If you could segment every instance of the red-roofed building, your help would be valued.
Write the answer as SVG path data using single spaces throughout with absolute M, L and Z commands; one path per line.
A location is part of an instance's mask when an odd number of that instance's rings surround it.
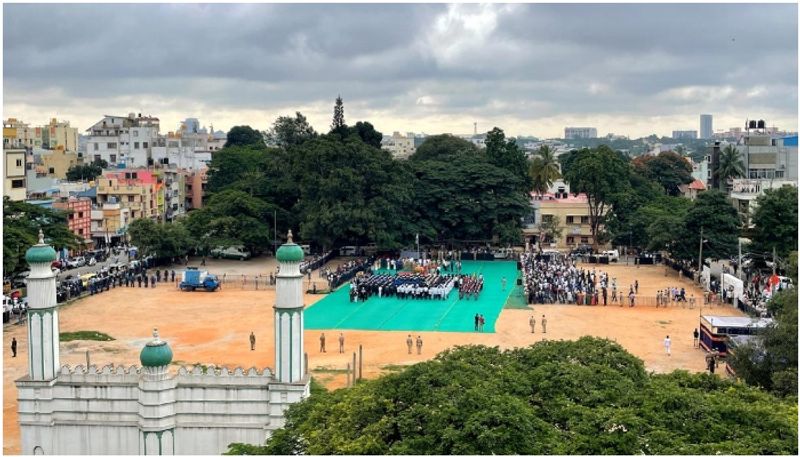
M 700 192 L 706 191 L 706 185 L 701 181 L 696 178 L 693 182 L 687 185 L 681 185 L 680 188 L 684 197 L 694 200 Z

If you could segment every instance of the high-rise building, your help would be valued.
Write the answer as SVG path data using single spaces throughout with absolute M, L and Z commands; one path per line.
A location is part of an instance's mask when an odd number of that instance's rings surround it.
M 584 139 L 597 138 L 597 129 L 588 127 L 566 127 L 565 132 L 564 139 Z
M 711 114 L 700 114 L 700 139 L 711 139 L 713 136 L 713 118 Z

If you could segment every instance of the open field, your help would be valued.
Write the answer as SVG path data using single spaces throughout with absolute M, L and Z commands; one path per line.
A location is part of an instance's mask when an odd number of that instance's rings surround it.
M 178 291 L 173 287 L 160 284 L 155 289 L 119 288 L 63 306 L 60 310 L 61 332 L 93 330 L 109 334 L 114 341 L 74 341 L 61 343 L 61 363 L 73 365 L 85 364 L 87 349 L 93 364 L 139 365 L 139 351 L 151 337 L 152 327 L 158 327 L 162 339 L 170 342 L 176 364 L 212 364 L 233 367 L 271 367 L 274 363 L 273 310 L 274 290 L 245 290 L 229 287 L 216 293 Z M 403 366 L 431 358 L 444 349 L 462 344 L 482 344 L 506 348 L 530 345 L 542 339 L 575 339 L 586 334 L 613 339 L 644 361 L 650 371 L 665 372 L 680 368 L 696 372 L 704 369 L 704 352 L 692 347 L 691 331 L 698 326 L 699 314 L 742 315 L 732 307 L 674 308 L 599 306 L 537 305 L 534 311 L 539 321 L 542 314 L 548 316 L 547 334 L 529 332 L 528 321 L 531 311 L 522 309 L 503 309 L 495 324 L 495 333 L 447 332 L 412 332 L 425 340 L 422 355 L 408 354 L 405 345 L 407 331 L 379 331 L 345 330 L 345 354 L 338 354 L 337 347 L 338 330 L 306 330 L 306 349 L 312 374 L 330 388 L 343 387 L 345 380 L 344 368 L 360 344 L 364 349 L 364 376 L 370 378 L 399 369 Z M 19 440 L 15 381 L 27 371 L 27 341 L 25 327 L 11 324 L 5 327 L 3 337 L 4 453 L 19 453 Z M 658 289 L 674 285 L 687 288 L 687 293 L 702 294 L 689 282 L 674 275 L 666 276 L 664 267 L 612 265 L 597 268 L 612 274 L 622 290 L 638 278 L 640 296 L 654 296 Z M 254 262 L 209 262 L 208 269 L 217 272 L 224 270 L 232 274 L 268 273 L 274 270 L 274 259 Z M 668 333 L 673 340 L 672 357 L 664 355 L 662 340 Z M 12 336 L 18 338 L 18 358 L 11 358 L 9 347 Z M 328 353 L 319 354 L 319 336 L 325 331 Z M 248 336 L 253 330 L 257 338 L 256 351 L 250 351 Z M 305 295 L 306 306 L 311 305 L 325 296 Z M 323 283 L 314 272 L 313 279 Z

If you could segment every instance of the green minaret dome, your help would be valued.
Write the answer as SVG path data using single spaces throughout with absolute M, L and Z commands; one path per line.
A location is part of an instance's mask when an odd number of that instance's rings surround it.
M 169 365 L 171 363 L 173 355 L 171 350 L 167 342 L 160 340 L 158 334 L 158 330 L 154 329 L 153 334 L 154 340 L 147 343 L 140 353 L 140 361 L 143 367 L 160 367 Z
M 301 247 L 293 242 L 292 232 L 289 229 L 287 243 L 282 245 L 277 251 L 276 255 L 278 262 L 301 262 L 304 258 L 304 253 Z
M 39 243 L 33 246 L 26 251 L 25 258 L 28 264 L 41 263 L 51 263 L 56 260 L 57 256 L 56 252 L 51 246 L 44 244 L 44 235 L 40 228 L 39 235 Z

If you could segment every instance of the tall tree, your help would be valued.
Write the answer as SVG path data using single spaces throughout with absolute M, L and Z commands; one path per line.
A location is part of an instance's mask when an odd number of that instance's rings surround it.
M 601 231 L 603 225 L 612 200 L 615 195 L 625 192 L 630 186 L 629 181 L 630 167 L 621 156 L 603 144 L 595 149 L 581 151 L 574 159 L 564 177 L 570 185 L 571 193 L 585 193 L 587 197 L 590 216 L 590 227 L 595 246 L 600 241 L 598 237 L 603 235 Z
M 102 174 L 104 168 L 108 167 L 107 162 L 103 161 L 93 163 L 81 164 L 72 165 L 66 172 L 66 179 L 69 181 L 92 181 Z
M 479 153 L 478 149 L 472 142 L 447 134 L 428 136 L 424 141 L 409 158 L 410 161 L 439 160 L 448 160 L 457 156 L 461 156 L 462 160 L 474 160 L 473 156 L 477 156 Z
M 728 190 L 728 180 L 744 176 L 745 172 L 744 163 L 741 154 L 735 146 L 729 144 L 721 151 L 719 159 L 719 166 L 716 172 L 720 183 L 723 183 L 724 190 Z
M 490 163 L 500 168 L 505 169 L 516 177 L 519 185 L 519 190 L 527 194 L 532 188 L 533 183 L 529 172 L 530 164 L 526 156 L 513 139 L 509 140 L 505 137 L 503 130 L 495 126 L 491 131 L 487 132 L 485 144 L 486 146 L 486 155 Z
M 790 186 L 785 186 L 778 189 L 768 189 L 756 199 L 756 207 L 752 220 L 754 225 L 752 250 L 768 253 L 774 249 L 782 257 L 797 249 L 798 241 L 798 191 L 796 187 Z
M 691 175 L 692 171 L 692 167 L 688 161 L 675 152 L 662 152 L 657 156 L 640 156 L 633 160 L 632 164 L 635 170 L 647 178 L 656 182 L 663 187 L 664 191 L 669 195 L 673 196 L 677 196 L 681 194 L 680 186 L 691 183 L 693 179 Z
M 558 163 L 555 157 L 554 152 L 547 144 L 540 147 L 531 163 L 530 170 L 533 186 L 533 190 L 540 195 L 544 194 L 549 189 L 553 182 L 561 177 Z
M 735 208 L 729 203 L 725 194 L 715 190 L 709 190 L 698 195 L 679 227 L 675 227 L 679 232 L 672 250 L 672 254 L 679 259 L 697 260 L 700 240 L 701 230 L 703 234 L 704 246 L 703 248 L 704 258 L 726 259 L 734 255 L 737 251 L 740 232 L 740 226 L 738 214 Z
M 331 133 L 337 133 L 343 137 L 347 135 L 347 126 L 345 122 L 343 101 L 340 95 L 337 97 L 335 102 L 333 118 L 331 126 Z
M 263 134 L 249 126 L 243 125 L 245 126 L 235 126 L 228 132 L 225 147 L 242 146 L 247 146 L 264 147 L 265 145 Z
M 365 143 L 380 150 L 383 136 L 381 132 L 377 131 L 371 123 L 358 121 L 355 126 L 350 129 L 352 133 L 356 135 Z
M 299 145 L 308 140 L 317 136 L 317 133 L 309 123 L 306 117 L 297 111 L 295 117 L 287 116 L 281 116 L 276 119 L 271 128 L 266 135 L 267 142 L 271 145 L 282 148 L 286 148 Z
M 128 228 L 128 234 L 132 243 L 139 248 L 143 256 L 152 255 L 158 258 L 168 258 L 181 257 L 190 251 L 194 246 L 190 234 L 181 221 L 177 221 L 170 224 L 159 224 L 150 219 L 143 218 L 132 221 Z

